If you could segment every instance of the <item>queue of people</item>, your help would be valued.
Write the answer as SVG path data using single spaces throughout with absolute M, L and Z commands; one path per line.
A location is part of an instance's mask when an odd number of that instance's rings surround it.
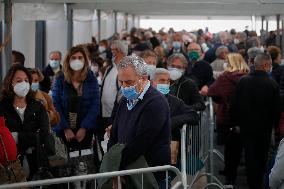
M 179 129 L 185 124 L 197 125 L 199 121 L 198 111 L 204 111 L 206 98 L 212 97 L 215 104 L 218 144 L 225 146 L 225 166 L 223 171 L 227 184 L 236 185 L 237 171 L 244 150 L 249 189 L 264 189 L 265 174 L 268 178 L 267 164 L 271 138 L 274 132 L 276 137 L 275 142 L 280 144 L 275 164 L 270 173 L 270 186 L 274 189 L 283 185 L 283 169 L 279 168 L 284 162 L 281 138 L 284 134 L 281 130 L 281 124 L 283 108 L 284 67 L 281 61 L 280 47 L 263 42 L 251 32 L 240 32 L 236 34 L 229 32 L 221 32 L 213 36 L 208 31 L 188 32 L 176 32 L 171 29 L 169 32 L 148 30 L 133 28 L 130 33 L 124 32 L 109 39 L 103 39 L 97 43 L 94 37 L 92 43 L 78 45 L 69 49 L 64 58 L 61 52 L 55 50 L 49 53 L 48 65 L 41 71 L 35 68 L 24 68 L 24 54 L 13 50 L 13 63 L 3 82 L 0 103 L 0 116 L 5 120 L 2 124 L 9 130 L 15 142 L 18 156 L 28 181 L 35 179 L 42 167 L 46 167 L 53 177 L 69 176 L 95 173 L 103 170 L 110 159 L 105 156 L 110 152 L 116 154 L 119 146 L 120 160 L 116 161 L 118 170 L 126 170 L 142 158 L 143 166 L 179 165 L 180 148 L 174 149 L 174 143 L 180 143 Z M 50 136 L 54 131 L 66 148 L 68 167 L 63 165 L 50 168 L 48 156 L 55 155 L 57 146 L 47 149 L 50 145 Z M 166 189 L 166 174 L 154 173 L 155 187 Z M 84 188 L 92 188 L 94 183 L 85 183 Z M 38 158 L 40 149 L 47 153 Z M 118 182 L 113 182 L 114 188 Z M 0 157 L 1 162 L 6 160 Z

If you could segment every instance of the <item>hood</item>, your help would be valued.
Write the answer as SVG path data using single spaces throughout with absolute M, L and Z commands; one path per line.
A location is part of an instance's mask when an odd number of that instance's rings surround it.
M 247 75 L 247 73 L 242 73 L 237 71 L 233 72 L 229 72 L 227 71 L 223 73 L 222 76 L 223 77 L 228 80 L 232 82 L 233 83 L 237 83 L 242 76 Z

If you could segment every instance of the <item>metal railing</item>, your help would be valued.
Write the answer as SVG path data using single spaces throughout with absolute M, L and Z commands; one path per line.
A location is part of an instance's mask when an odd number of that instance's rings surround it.
M 213 103 L 210 97 L 206 104 L 206 109 L 202 112 L 199 113 L 200 117 L 199 124 L 190 126 L 184 125 L 181 131 L 181 163 L 182 183 L 188 187 L 186 188 L 191 188 L 202 178 L 206 177 L 206 183 L 204 187 L 214 186 L 222 189 L 226 188 L 214 175 L 214 155 L 217 155 L 221 161 L 224 161 L 224 157 L 218 150 L 214 149 L 214 130 L 215 122 L 213 108 Z
M 193 188 L 194 184 L 198 182 L 202 177 L 210 180 L 201 188 L 207 188 L 212 186 L 223 189 L 226 188 L 214 175 L 214 155 L 216 155 L 222 160 L 224 160 L 223 155 L 218 150 L 214 149 L 214 129 L 215 123 L 212 100 L 210 97 L 209 100 L 206 104 L 206 110 L 199 113 L 200 117 L 199 124 L 191 126 L 184 125 L 181 131 L 181 171 L 177 168 L 169 165 L 145 168 L 102 173 L 68 177 L 34 181 L 22 183 L 17 183 L 4 185 L 0 185 L 0 189 L 13 189 L 27 187 L 41 187 L 49 185 L 67 183 L 69 188 L 70 183 L 94 180 L 95 184 L 94 189 L 97 189 L 96 179 L 116 177 L 141 174 L 141 185 L 143 188 L 143 173 L 160 172 L 166 171 L 166 179 L 168 179 L 168 172 L 171 171 L 177 175 L 177 180 L 171 188 L 176 189 L 183 188 L 181 189 Z M 168 188 L 168 180 L 166 180 L 166 188 Z
M 108 178 L 118 177 L 125 176 L 141 174 L 141 185 L 143 189 L 143 174 L 146 173 L 161 172 L 165 171 L 167 176 L 168 174 L 169 170 L 170 171 L 174 172 L 177 176 L 177 177 L 181 178 L 181 172 L 175 167 L 168 165 L 164 165 L 166 166 L 161 166 L 145 168 L 127 170 L 111 172 L 102 173 L 85 175 L 80 176 L 76 176 L 59 178 L 42 180 L 26 182 L 1 185 L 0 184 L 0 189 L 16 189 L 29 187 L 38 187 L 42 188 L 43 186 L 47 186 L 57 184 L 64 184 L 68 183 L 68 189 L 70 184 L 70 183 L 94 180 L 95 184 L 94 189 L 98 188 L 97 187 L 97 179 Z M 177 189 L 181 187 L 185 189 L 182 182 L 178 180 L 172 188 L 173 189 Z M 167 180 L 166 184 L 168 184 L 168 180 Z M 165 178 L 167 179 L 169 178 L 167 177 Z M 168 186 L 165 187 L 168 188 Z

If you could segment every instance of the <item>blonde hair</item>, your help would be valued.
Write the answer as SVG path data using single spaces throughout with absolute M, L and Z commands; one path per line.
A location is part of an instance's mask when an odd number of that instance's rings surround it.
M 70 59 L 72 55 L 79 52 L 83 55 L 84 59 L 84 66 L 82 70 L 81 71 L 80 78 L 78 78 L 79 80 L 79 82 L 83 82 L 87 77 L 88 72 L 89 60 L 88 56 L 89 58 L 88 52 L 85 46 L 83 45 L 77 45 L 79 46 L 72 47 L 68 52 L 64 59 L 63 64 L 63 72 L 65 79 L 68 83 L 71 83 L 72 79 L 74 75 L 74 71 L 71 69 L 70 64 Z
M 234 72 L 237 71 L 243 73 L 247 73 L 249 72 L 249 68 L 243 57 L 238 53 L 229 53 L 228 56 L 228 65 L 226 69 L 226 71 L 230 72 Z

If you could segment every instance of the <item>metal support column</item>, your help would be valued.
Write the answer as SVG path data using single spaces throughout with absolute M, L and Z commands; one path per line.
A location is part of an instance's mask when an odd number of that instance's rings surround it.
M 140 16 L 138 16 L 138 23 L 137 27 L 140 28 Z
M 118 26 L 117 23 L 118 25 L 117 18 L 117 11 L 114 11 L 114 29 L 115 33 L 118 33 Z
M 46 41 L 46 21 L 36 21 L 35 41 L 35 67 L 41 70 L 45 67 L 45 63 Z
M 265 15 L 264 17 L 262 14 L 261 19 L 261 41 L 263 45 L 265 41 L 265 37 L 266 35 L 264 31 L 265 31 L 264 28 Z
M 282 57 L 284 57 L 284 20 L 282 20 L 282 32 L 281 43 Z
M 128 31 L 128 13 L 125 13 L 124 20 L 125 26 L 125 30 Z
M 101 10 L 97 10 L 97 14 L 98 24 L 98 41 L 102 40 L 101 39 Z
M 73 10 L 71 4 L 67 3 L 66 6 L 66 11 L 67 15 L 66 13 L 67 21 L 67 49 L 70 49 L 73 45 Z
M 280 39 L 280 15 L 276 15 L 277 28 L 276 35 L 276 44 L 279 48 L 281 44 Z
M 269 17 L 266 17 L 266 39 L 268 37 L 269 33 Z
M 135 27 L 135 15 L 133 13 L 132 18 L 132 28 Z
M 3 54 L 2 74 L 2 78 L 4 78 L 8 70 L 11 65 L 12 45 L 12 4 L 11 0 L 8 0 L 4 1 L 4 19 L 2 25 L 3 23 L 3 40 L 5 44 L 4 48 L 2 50 Z

